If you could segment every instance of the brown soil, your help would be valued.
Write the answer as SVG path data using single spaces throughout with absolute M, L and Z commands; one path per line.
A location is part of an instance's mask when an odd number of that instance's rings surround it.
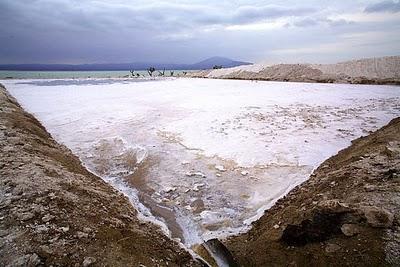
M 250 231 L 223 241 L 227 247 L 241 266 L 400 266 L 400 118 L 396 118 L 386 126 L 371 135 L 355 140 L 349 148 L 343 150 L 323 163 L 313 174 L 308 181 L 297 187 L 264 214 L 261 219 L 254 223 Z
M 31 115 L 23 111 L 14 98 L 7 93 L 4 87 L 0 87 L 0 266 L 93 266 L 172 266 L 202 266 L 190 254 L 166 236 L 155 225 L 141 221 L 137 217 L 137 212 L 127 198 L 98 177 L 88 172 L 81 164 L 78 158 L 65 147 L 56 143 L 39 122 Z

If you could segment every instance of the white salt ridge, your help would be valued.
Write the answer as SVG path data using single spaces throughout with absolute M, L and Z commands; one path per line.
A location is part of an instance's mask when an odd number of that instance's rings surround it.
M 259 72 L 271 65 L 265 62 L 261 63 L 248 65 L 245 65 L 229 68 L 216 69 L 212 70 L 211 71 L 207 76 L 209 78 L 216 78 L 231 74 L 235 72 L 241 72 L 245 71 L 250 72 Z
M 400 79 L 400 56 L 388 56 L 390 57 L 370 58 L 341 62 L 334 64 L 309 64 L 303 63 L 303 64 L 319 70 L 326 74 L 342 75 L 343 74 L 353 77 L 366 77 L 370 79 Z M 271 64 L 271 62 L 260 62 L 260 63 L 249 65 L 244 65 L 231 68 L 227 68 L 211 70 L 206 77 L 211 78 L 219 78 L 237 72 L 237 73 L 246 72 L 258 73 L 264 69 L 278 64 Z M 291 63 L 293 64 L 299 64 L 298 63 Z
M 281 197 L 308 178 L 314 168 L 327 158 L 349 145 L 350 141 L 388 123 L 391 119 L 400 115 L 400 89 L 394 86 L 377 86 L 287 83 L 194 79 L 174 79 L 139 82 L 97 79 L 74 84 L 58 81 L 52 84 L 40 84 L 36 81 L 16 81 L 8 80 L 3 82 L 25 109 L 35 115 L 58 141 L 65 144 L 86 163 L 92 162 L 89 155 L 101 140 L 122 139 L 110 145 L 106 142 L 105 151 L 116 154 L 118 161 L 126 155 L 130 159 L 135 155 L 137 164 L 150 159 L 154 161 L 147 178 L 148 185 L 157 193 L 153 195 L 161 200 L 169 197 L 177 216 L 177 222 L 183 227 L 185 244 L 190 245 L 209 238 L 232 234 L 242 230 L 243 226 L 258 218 Z M 135 190 L 118 177 L 107 181 L 129 196 L 131 200 L 147 218 L 151 217 L 149 211 L 139 203 Z M 215 231 L 207 225 L 219 224 L 220 219 L 195 213 L 195 208 L 191 207 L 193 197 L 200 198 L 204 203 L 204 211 L 212 211 L 216 218 L 223 218 L 224 222 Z M 123 161 L 111 166 L 122 168 L 110 174 L 116 175 L 132 168 Z M 215 167 L 221 165 L 227 170 L 221 175 Z M 120 144 L 122 151 L 107 150 Z M 226 168 L 228 162 L 239 171 L 231 172 L 232 167 Z M 243 167 L 250 175 L 241 175 Z

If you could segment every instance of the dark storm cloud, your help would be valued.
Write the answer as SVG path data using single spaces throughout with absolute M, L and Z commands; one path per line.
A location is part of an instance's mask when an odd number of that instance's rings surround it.
M 242 6 L 229 10 L 225 10 L 207 5 L 195 5 L 190 4 L 182 5 L 171 3 L 143 4 L 138 6 L 132 5 L 126 5 L 103 2 L 91 2 L 68 0 L 52 1 L 38 0 L 29 2 L 4 0 L 0 4 L 3 21 L 14 20 L 18 16 L 26 22 L 32 22 L 34 27 L 36 24 L 60 27 L 70 27 L 73 29 L 83 27 L 87 29 L 100 28 L 107 26 L 133 27 L 133 26 L 149 28 L 163 27 L 169 24 L 179 24 L 184 23 L 191 26 L 200 26 L 218 24 L 227 25 L 248 23 L 268 19 L 291 16 L 300 16 L 317 11 L 312 8 L 291 8 L 272 5 L 256 6 Z
M 390 1 L 382 1 L 382 2 L 370 5 L 365 8 L 365 12 L 369 13 L 380 12 L 390 12 L 395 13 L 400 12 L 400 2 Z
M 68 60 L 72 62 L 77 61 L 105 61 L 156 60 L 153 55 L 165 47 L 171 52 L 177 47 L 169 47 L 167 41 L 193 39 L 192 32 L 205 27 L 214 26 L 220 27 L 230 25 L 244 24 L 290 16 L 299 16 L 312 13 L 314 9 L 302 7 L 284 7 L 273 5 L 261 5 L 253 6 L 241 5 L 225 10 L 225 6 L 212 5 L 207 2 L 189 3 L 179 3 L 164 1 L 139 1 L 135 4 L 131 1 L 90 1 L 60 0 L 56 1 L 44 0 L 23 1 L 3 0 L 0 4 L 0 21 L 2 25 L 0 40 L 3 47 L 0 51 L 0 60 L 5 61 L 18 56 L 27 62 L 34 61 L 48 61 L 52 59 L 56 62 Z M 168 60 L 166 55 L 160 55 Z M 162 46 L 159 41 L 165 42 Z
M 196 61 L 206 57 L 217 55 L 252 61 L 263 60 L 275 47 L 288 47 L 299 44 L 304 45 L 337 40 L 344 33 L 376 31 L 391 29 L 395 34 L 394 23 L 383 20 L 373 24 L 363 21 L 353 22 L 352 18 L 340 17 L 340 15 L 363 10 L 367 12 L 388 10 L 388 3 L 379 5 L 368 5 L 371 1 L 361 7 L 354 1 L 346 1 L 311 0 L 302 2 L 293 0 L 274 1 L 270 0 L 239 0 L 233 1 L 223 0 L 217 1 L 203 0 L 64 0 L 0 0 L 0 63 L 72 63 L 154 61 L 185 63 Z

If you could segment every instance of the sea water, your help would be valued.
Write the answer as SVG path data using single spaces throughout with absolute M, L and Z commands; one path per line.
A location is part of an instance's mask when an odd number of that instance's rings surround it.
M 122 71 L 10 71 L 0 70 L 0 79 L 64 79 L 93 78 L 125 78 L 132 77 L 130 70 Z M 164 74 L 166 76 L 171 76 L 171 71 L 174 71 L 173 75 L 181 75 L 185 72 L 189 72 L 191 71 L 179 70 L 166 70 Z M 134 71 L 135 78 L 138 73 L 142 77 L 149 76 L 147 71 Z M 159 73 L 157 71 L 153 74 L 157 75 Z

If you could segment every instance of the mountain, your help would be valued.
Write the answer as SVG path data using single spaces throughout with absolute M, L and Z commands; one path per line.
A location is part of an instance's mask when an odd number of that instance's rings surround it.
M 145 70 L 152 66 L 157 69 L 192 70 L 210 69 L 217 65 L 226 68 L 252 64 L 247 62 L 236 61 L 222 57 L 212 57 L 205 60 L 192 64 L 175 64 L 153 63 L 140 62 L 128 63 L 92 64 L 81 64 L 77 65 L 65 64 L 4 64 L 0 65 L 0 70 L 36 71 L 95 71 L 106 70 L 110 71 L 115 70 Z
M 214 67 L 212 66 L 222 66 L 223 68 L 227 68 L 239 66 L 244 65 L 248 65 L 253 64 L 248 62 L 235 61 L 227 58 L 221 57 L 212 57 L 207 59 L 191 65 L 192 69 L 210 69 Z

